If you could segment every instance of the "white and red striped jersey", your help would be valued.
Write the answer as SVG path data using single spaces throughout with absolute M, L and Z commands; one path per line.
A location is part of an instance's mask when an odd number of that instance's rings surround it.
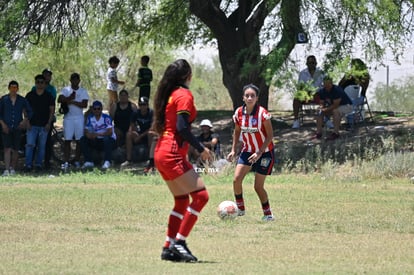
M 241 130 L 241 139 L 243 142 L 242 152 L 249 152 L 253 153 L 258 152 L 266 139 L 267 135 L 263 122 L 271 119 L 271 115 L 266 109 L 259 105 L 255 106 L 251 114 L 246 114 L 246 106 L 244 105 L 238 108 L 237 108 L 233 116 L 233 120 L 236 125 L 240 126 Z M 271 142 L 268 146 L 265 151 L 273 150 L 273 143 Z

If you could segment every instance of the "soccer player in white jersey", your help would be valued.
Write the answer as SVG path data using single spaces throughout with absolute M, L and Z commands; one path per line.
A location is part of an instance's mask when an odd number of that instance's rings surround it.
M 247 173 L 251 171 L 255 171 L 254 188 L 260 200 L 264 216 L 261 220 L 268 221 L 273 221 L 274 219 L 269 203 L 267 192 L 264 188 L 264 183 L 267 175 L 271 174 L 274 162 L 274 150 L 272 141 L 273 137 L 273 131 L 271 123 L 271 114 L 264 108 L 258 104 L 259 88 L 252 84 L 248 84 L 243 89 L 243 106 L 237 108 L 233 116 L 233 120 L 235 125 L 231 152 L 227 156 L 228 160 L 232 161 L 236 154 L 237 143 L 242 140 L 242 146 L 241 153 L 236 165 L 233 183 L 233 189 L 237 205 L 239 209 L 239 216 L 245 215 L 245 206 L 243 196 L 242 182 Z

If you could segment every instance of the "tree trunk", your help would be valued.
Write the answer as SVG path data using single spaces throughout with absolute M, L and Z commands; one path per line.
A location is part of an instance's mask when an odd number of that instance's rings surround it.
M 266 83 L 265 79 L 261 76 L 260 72 L 254 71 L 250 72 L 247 76 L 242 73 L 242 65 L 239 65 L 240 61 L 238 61 L 237 54 L 233 53 L 229 53 L 225 50 L 219 50 L 219 56 L 222 69 L 223 73 L 223 83 L 228 90 L 231 99 L 233 104 L 233 109 L 235 109 L 243 104 L 243 87 L 248 84 L 254 84 L 260 89 L 259 102 L 262 107 L 268 108 L 268 103 L 269 87 Z
M 235 9 L 231 15 L 226 15 L 219 7 L 220 1 L 205 0 L 201 1 L 197 0 L 190 0 L 190 11 L 209 27 L 213 36 L 217 39 L 219 56 L 220 61 L 223 73 L 223 83 L 228 90 L 230 96 L 233 103 L 233 110 L 243 104 L 242 93 L 243 86 L 252 83 L 260 88 L 259 102 L 263 107 L 268 108 L 269 85 L 267 83 L 264 74 L 269 65 L 273 67 L 273 71 L 281 67 L 283 63 L 288 57 L 296 42 L 295 38 L 298 31 L 302 30 L 299 14 L 301 0 L 284 0 L 274 1 L 271 5 L 266 1 L 261 1 L 239 0 L 237 9 Z M 281 4 L 281 8 L 283 29 L 281 38 L 276 48 L 271 53 L 266 56 L 261 56 L 260 38 L 259 37 L 261 29 L 267 16 L 277 4 Z M 268 63 L 269 56 L 277 54 L 279 61 L 272 64 Z

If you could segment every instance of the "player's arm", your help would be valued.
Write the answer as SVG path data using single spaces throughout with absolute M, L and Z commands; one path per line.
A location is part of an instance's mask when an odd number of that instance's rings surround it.
M 187 113 L 182 112 L 177 115 L 177 125 L 176 123 L 177 132 L 179 135 L 199 152 L 202 153 L 205 149 L 204 145 L 202 145 L 192 133 L 191 130 L 191 126 L 189 122 L 189 114 Z

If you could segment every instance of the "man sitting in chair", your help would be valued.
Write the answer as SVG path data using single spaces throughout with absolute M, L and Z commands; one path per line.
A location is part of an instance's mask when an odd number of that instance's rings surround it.
M 329 140 L 334 140 L 339 138 L 339 131 L 341 120 L 341 118 L 347 114 L 352 112 L 352 101 L 347 95 L 342 88 L 338 86 L 333 84 L 331 77 L 327 76 L 324 79 L 323 83 L 324 87 L 319 90 L 320 102 L 320 112 L 316 119 L 317 129 L 316 138 L 319 139 L 322 137 L 322 129 L 324 121 L 324 116 L 328 117 L 333 116 L 334 131 L 328 139 Z
M 317 93 L 315 93 L 317 90 L 322 87 L 323 79 L 324 75 L 323 71 L 319 68 L 317 68 L 317 61 L 315 55 L 311 55 L 307 57 L 306 62 L 307 67 L 299 73 L 298 82 L 299 86 L 305 86 L 303 87 L 309 86 L 306 92 L 309 94 L 305 96 L 312 96 L 310 100 L 304 100 L 300 98 L 296 95 L 293 101 L 294 120 L 292 128 L 296 129 L 300 128 L 299 113 L 300 109 L 303 104 L 310 103 L 319 104 L 319 97 Z M 313 95 L 310 93 L 314 93 Z

